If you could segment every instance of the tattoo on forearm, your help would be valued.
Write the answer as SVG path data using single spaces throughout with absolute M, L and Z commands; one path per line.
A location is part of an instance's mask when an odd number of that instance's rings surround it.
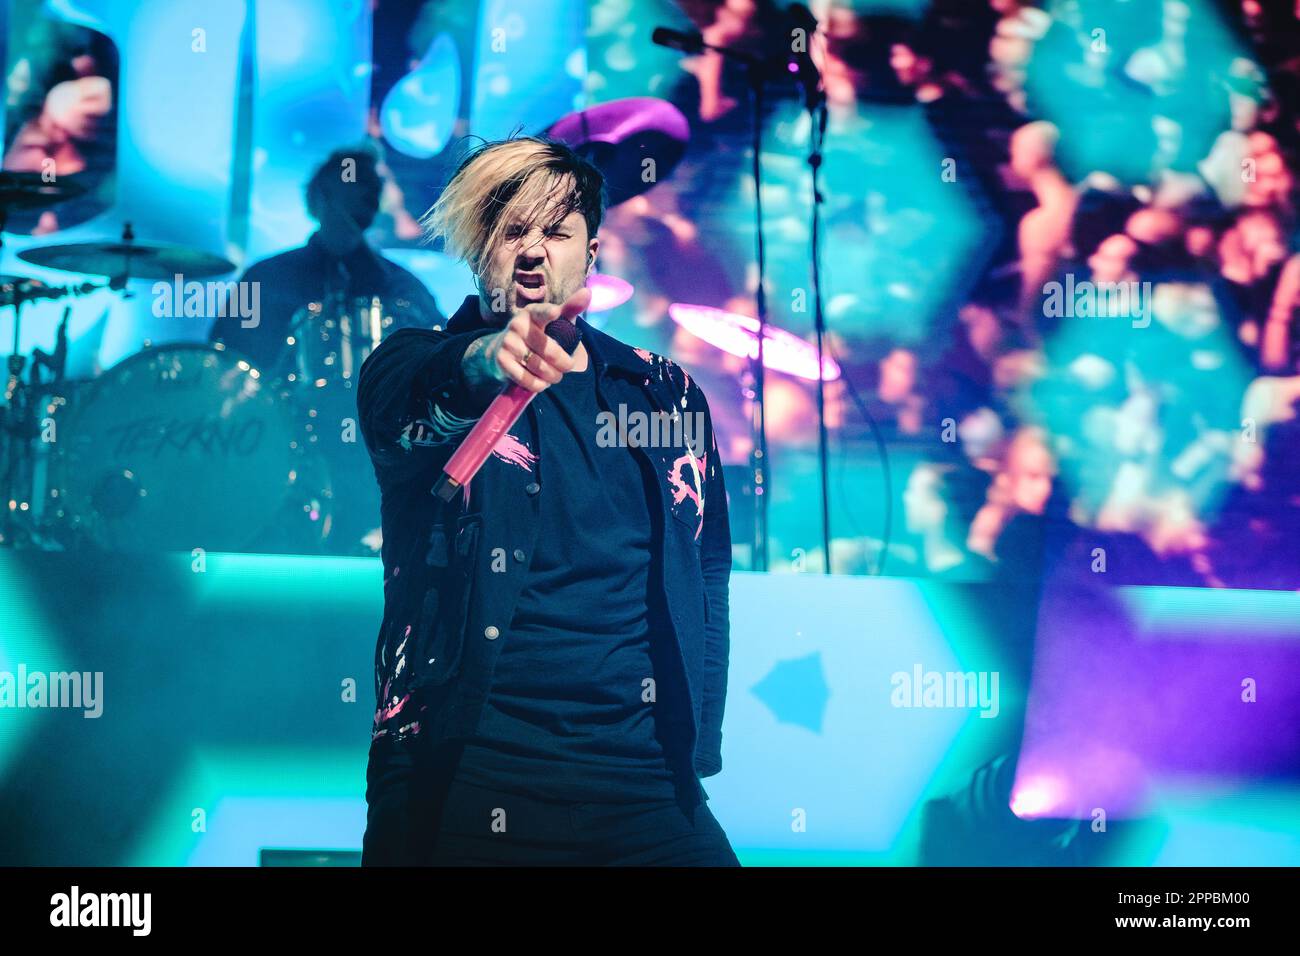
M 484 335 L 473 340 L 466 349 L 462 362 L 462 374 L 467 384 L 473 389 L 479 389 L 492 384 L 494 380 L 487 368 L 486 363 L 483 359 L 483 354 L 492 336 Z

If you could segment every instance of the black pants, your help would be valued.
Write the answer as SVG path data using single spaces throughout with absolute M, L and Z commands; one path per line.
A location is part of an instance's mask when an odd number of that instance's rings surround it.
M 543 866 L 740 866 L 725 834 L 703 800 L 695 805 L 673 800 L 625 804 L 551 802 L 470 785 L 456 779 L 454 771 L 460 748 L 445 749 L 433 757 L 418 757 L 396 749 L 378 747 L 371 750 L 367 790 L 368 816 L 363 845 L 362 866 L 403 865 L 468 866 L 479 865 Z

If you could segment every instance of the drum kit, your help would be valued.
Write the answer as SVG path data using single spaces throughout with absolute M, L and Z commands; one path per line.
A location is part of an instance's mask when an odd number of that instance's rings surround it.
M 118 242 L 85 242 L 28 248 L 17 257 L 36 266 L 107 279 L 72 287 L 52 287 L 30 278 L 0 275 L 0 307 L 14 308 L 13 345 L 0 420 L 0 544 L 56 550 L 88 546 L 115 552 L 181 550 L 365 554 L 378 548 L 379 498 L 372 467 L 356 429 L 355 384 L 362 362 L 391 331 L 421 322 L 410 303 L 400 299 L 352 298 L 334 293 L 295 312 L 279 360 L 262 369 L 226 345 L 185 342 L 148 345 L 91 380 L 65 378 L 68 308 L 50 354 L 34 348 L 29 361 L 20 351 L 21 307 L 31 300 L 73 297 L 106 288 L 130 298 L 129 280 L 202 279 L 228 275 L 236 266 L 220 256 L 181 246 L 137 242 L 128 223 Z M 649 189 L 657 179 L 639 175 L 648 157 L 656 160 L 659 180 L 670 174 L 685 150 L 690 125 L 675 107 L 654 98 L 634 98 L 601 105 L 566 116 L 546 130 L 600 166 L 610 180 L 611 201 L 623 201 Z M 757 352 L 754 320 L 678 304 L 672 314 L 677 321 L 720 348 L 752 357 Z M 84 191 L 66 176 L 51 184 L 37 174 L 0 172 L 0 232 L 9 210 L 46 208 Z M 769 326 L 764 364 L 815 379 L 817 360 Z M 613 308 L 630 298 L 632 286 L 612 276 L 595 276 L 592 283 L 598 302 L 593 311 Z M 830 362 L 825 377 L 834 378 L 839 370 Z
M 293 318 L 282 361 L 268 375 L 226 345 L 189 342 L 149 345 L 91 380 L 65 378 L 68 308 L 58 329 L 54 351 L 32 350 L 31 363 L 20 351 L 20 315 L 26 301 L 83 294 L 105 288 L 125 293 L 128 280 L 200 279 L 227 274 L 236 267 L 226 259 L 186 247 L 137 243 L 128 226 L 119 243 L 90 242 L 30 248 L 18 258 L 44 267 L 106 278 L 107 282 L 60 288 L 18 276 L 0 276 L 0 306 L 14 306 L 14 335 L 0 420 L 1 544 L 58 551 L 85 546 L 116 552 L 174 550 L 365 553 L 362 535 L 379 524 L 378 494 L 363 443 L 327 435 L 332 423 L 356 418 L 354 383 L 362 362 L 390 331 L 416 321 L 406 301 L 334 297 L 305 305 Z M 24 191 L 23 174 L 0 173 L 0 202 L 21 197 L 23 205 L 63 201 L 76 187 L 61 180 L 61 193 L 42 185 L 39 199 Z

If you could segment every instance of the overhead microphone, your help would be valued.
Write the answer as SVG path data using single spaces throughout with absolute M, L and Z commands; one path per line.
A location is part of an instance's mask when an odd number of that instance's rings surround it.
M 663 27 L 658 27 L 653 30 L 651 38 L 654 44 L 690 54 L 701 54 L 705 48 L 702 33 L 681 31 Z
M 788 31 L 793 35 L 795 28 L 802 31 L 804 41 L 800 48 L 791 50 L 788 62 L 804 93 L 806 105 L 810 110 L 814 109 L 825 100 L 825 94 L 820 89 L 821 75 L 812 57 L 810 47 L 811 39 L 820 27 L 817 20 L 806 5 L 796 3 L 790 5 L 784 12 Z
M 702 33 L 695 31 L 684 31 L 663 27 L 654 28 L 650 37 L 654 44 L 691 55 L 697 55 L 709 50 L 744 64 L 756 75 L 766 80 L 779 82 L 794 79 L 803 87 L 806 100 L 813 105 L 820 94 L 818 89 L 820 78 L 819 72 L 807 50 L 807 41 L 817 32 L 818 22 L 806 5 L 794 4 L 782 12 L 780 32 L 767 37 L 769 49 L 766 54 L 758 54 L 738 48 L 715 46 L 705 42 Z M 797 51 L 789 49 L 792 32 L 796 27 L 804 32 L 804 49 Z

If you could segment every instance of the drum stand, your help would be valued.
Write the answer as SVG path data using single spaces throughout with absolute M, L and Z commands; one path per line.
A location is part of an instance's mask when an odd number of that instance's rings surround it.
M 4 392 L 3 420 L 0 431 L 3 436 L 3 467 L 0 471 L 0 546 L 15 546 L 20 533 L 30 540 L 32 533 L 29 518 L 19 518 L 18 490 L 20 473 L 30 474 L 31 441 L 34 436 L 30 428 L 29 398 L 22 376 L 27 361 L 20 351 L 21 310 L 24 300 L 21 287 L 15 283 L 4 287 L 5 298 L 10 298 L 14 309 L 13 347 L 6 364 L 8 375 Z M 9 210 L 0 204 L 0 250 L 3 245 L 2 238 Z M 29 481 L 28 492 L 32 489 Z
M 0 546 L 35 543 L 37 536 L 34 519 L 34 441 L 39 432 L 34 405 L 38 398 L 40 369 L 46 369 L 53 374 L 52 385 L 57 386 L 63 382 L 67 348 L 67 324 L 72 308 L 66 308 L 58 331 L 54 353 L 47 353 L 40 349 L 33 350 L 29 382 L 24 381 L 23 374 L 27 367 L 27 359 L 20 351 L 21 309 L 29 299 L 52 297 L 47 293 L 67 291 L 41 289 L 38 295 L 27 295 L 21 288 L 0 285 L 0 306 L 12 305 L 14 309 L 14 336 L 11 354 L 7 358 L 7 377 L 4 392 L 3 420 L 0 431 L 3 436 L 3 466 L 0 470 L 0 506 L 4 507 L 0 520 Z
M 0 476 L 0 505 L 3 509 L 3 515 L 0 519 L 0 544 L 14 546 L 21 534 L 27 538 L 31 536 L 30 521 L 19 518 L 21 505 L 31 506 L 27 500 L 19 501 L 19 497 L 30 498 L 30 494 L 23 495 L 20 490 L 21 478 L 30 474 L 31 441 L 35 437 L 31 427 L 30 397 L 22 376 L 27 360 L 19 351 L 22 301 L 15 301 L 13 349 L 7 360 L 7 379 L 4 394 L 5 403 L 3 429 L 4 439 L 4 466 Z M 30 493 L 30 480 L 26 490 Z

